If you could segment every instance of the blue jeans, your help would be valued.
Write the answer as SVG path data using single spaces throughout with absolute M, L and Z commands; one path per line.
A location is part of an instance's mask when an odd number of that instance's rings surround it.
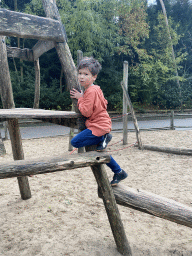
M 93 135 L 91 130 L 87 129 L 85 129 L 74 137 L 71 141 L 72 146 L 76 148 L 84 147 L 87 146 L 96 145 L 100 142 L 104 140 L 104 136 L 100 136 L 100 137 Z M 115 173 L 117 173 L 121 171 L 121 169 L 119 165 L 117 163 L 111 155 L 110 157 L 111 159 L 109 163 L 105 164 Z

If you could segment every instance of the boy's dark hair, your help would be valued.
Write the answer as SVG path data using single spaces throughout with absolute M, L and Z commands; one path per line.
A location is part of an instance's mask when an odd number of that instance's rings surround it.
M 78 68 L 78 72 L 80 69 L 87 68 L 88 68 L 91 73 L 93 76 L 98 75 L 98 74 L 102 68 L 101 64 L 95 59 L 92 57 L 84 57 L 80 62 Z

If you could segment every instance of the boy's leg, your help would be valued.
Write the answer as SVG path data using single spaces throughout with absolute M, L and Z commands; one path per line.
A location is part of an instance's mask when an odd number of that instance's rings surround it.
M 84 130 L 76 135 L 71 141 L 72 146 L 76 148 L 84 147 L 87 146 L 96 145 L 103 140 L 103 136 L 100 137 L 93 135 L 91 130 L 87 129 Z
M 128 174 L 122 169 L 121 168 L 118 164 L 111 155 L 110 158 L 111 156 L 111 161 L 108 163 L 107 164 L 108 167 L 112 169 L 111 170 L 115 173 L 113 177 L 113 181 L 112 179 L 111 184 L 113 186 L 116 186 L 120 181 L 125 179 L 126 177 L 127 179 Z
M 108 144 L 111 140 L 112 139 L 112 135 L 109 133 L 108 133 L 103 136 L 103 140 L 99 143 L 98 143 L 97 147 L 97 151 L 102 151 L 106 148 Z

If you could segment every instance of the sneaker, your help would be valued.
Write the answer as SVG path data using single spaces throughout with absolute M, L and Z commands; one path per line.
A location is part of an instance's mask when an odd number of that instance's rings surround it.
M 104 136 L 104 140 L 97 145 L 97 151 L 101 151 L 105 149 L 110 141 L 111 141 L 112 137 L 112 135 L 108 133 L 109 134 L 105 134 Z
M 114 174 L 113 179 L 111 182 L 111 186 L 115 186 L 121 181 L 128 177 L 128 175 L 123 169 L 118 173 Z

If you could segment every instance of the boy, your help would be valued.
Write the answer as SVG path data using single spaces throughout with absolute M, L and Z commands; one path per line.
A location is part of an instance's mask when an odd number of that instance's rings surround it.
M 98 74 L 101 69 L 101 65 L 98 61 L 91 57 L 84 57 L 81 61 L 78 68 L 78 79 L 81 86 L 85 89 L 84 94 L 82 91 L 80 92 L 73 88 L 70 92 L 71 98 L 76 98 L 78 101 L 78 107 L 80 111 L 83 116 L 87 117 L 85 124 L 87 129 L 84 130 L 78 134 L 71 140 L 71 144 L 76 148 L 93 145 L 97 145 L 97 151 L 101 151 L 105 149 L 112 138 L 112 136 L 109 132 L 111 131 L 111 120 L 107 111 L 107 106 L 108 102 L 104 97 L 103 93 L 99 86 L 93 84 L 96 79 Z M 117 185 L 120 181 L 124 179 L 128 176 L 124 169 L 123 171 L 111 155 L 111 161 L 107 165 L 114 172 L 114 176 L 111 185 L 113 186 Z

